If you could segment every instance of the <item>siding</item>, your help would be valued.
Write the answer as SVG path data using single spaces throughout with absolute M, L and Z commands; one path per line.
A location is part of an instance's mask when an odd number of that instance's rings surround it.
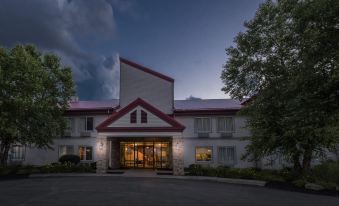
M 133 101 L 139 97 L 143 99 L 157 108 L 163 112 L 167 114 L 172 114 L 173 108 L 173 88 L 174 90 L 173 83 L 162 79 L 151 74 L 147 73 L 123 63 L 121 63 L 120 68 L 120 104 L 121 108 L 126 106 Z
M 139 106 L 137 106 L 137 107 L 126 114 L 119 119 L 114 122 L 110 125 L 107 127 L 172 127 L 168 123 L 159 118 L 147 110 Z M 137 123 L 130 123 L 130 113 L 134 111 L 137 110 Z M 145 111 L 147 114 L 147 123 L 141 123 L 141 110 Z

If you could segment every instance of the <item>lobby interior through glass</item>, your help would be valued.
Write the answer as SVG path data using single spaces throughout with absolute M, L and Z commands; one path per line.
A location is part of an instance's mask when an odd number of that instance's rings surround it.
M 171 167 L 170 162 L 171 155 L 170 152 L 170 142 L 164 141 L 134 141 L 132 142 L 120 142 L 120 163 L 122 167 L 129 168 L 161 168 L 168 169 Z

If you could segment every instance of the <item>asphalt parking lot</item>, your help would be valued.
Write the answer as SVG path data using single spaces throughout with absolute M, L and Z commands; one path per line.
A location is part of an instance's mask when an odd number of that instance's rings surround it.
M 0 206 L 18 205 L 22 206 L 29 205 L 35 206 L 42 205 L 54 206 L 55 205 L 77 205 L 81 206 L 92 205 L 129 205 L 133 206 L 144 205 L 154 205 L 161 206 L 172 205 L 179 206 L 183 205 L 187 206 L 208 205 L 218 206 L 223 205 L 256 205 L 260 206 L 269 205 L 279 206 L 280 205 L 297 206 L 305 205 L 309 206 L 314 205 L 324 205 L 329 206 L 334 205 L 339 206 L 339 197 L 334 197 L 308 194 L 271 189 L 262 187 L 235 185 L 223 183 L 204 181 L 185 180 L 150 178 L 102 177 L 58 177 L 54 178 L 34 178 L 0 181 Z

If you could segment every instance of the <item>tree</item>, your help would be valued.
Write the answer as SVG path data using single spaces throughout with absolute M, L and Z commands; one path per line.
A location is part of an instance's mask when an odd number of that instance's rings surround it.
M 8 155 L 11 145 L 19 143 L 19 144 L 41 148 L 51 148 L 52 139 L 62 134 L 66 125 L 63 114 L 68 106 L 70 98 L 74 93 L 72 76 L 70 68 L 61 66 L 59 58 L 52 54 L 41 54 L 34 46 L 30 45 L 24 46 L 18 45 L 11 49 L 0 48 L 0 86 L 1 90 L 0 95 L 0 164 L 4 166 L 7 161 Z
M 251 129 L 252 135 L 244 157 L 254 161 L 270 155 L 281 154 L 292 162 L 296 171 L 303 173 L 309 169 L 312 158 L 318 156 L 324 156 L 327 149 L 334 149 L 339 140 L 339 42 L 339 3 L 335 0 L 282 0 L 278 1 L 267 1 L 260 5 L 254 18 L 243 25 L 248 29 L 237 35 L 234 41 L 236 45 L 225 49 L 229 57 L 222 72 L 221 78 L 224 84 L 223 91 L 230 94 L 233 98 L 253 97 L 242 112 L 249 116 L 248 125 Z
M 190 96 L 185 99 L 188 100 L 203 100 L 201 98 L 193 96 L 194 95 L 190 95 Z

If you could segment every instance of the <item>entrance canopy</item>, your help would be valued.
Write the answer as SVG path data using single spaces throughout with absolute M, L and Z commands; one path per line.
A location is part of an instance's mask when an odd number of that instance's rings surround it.
M 117 112 L 112 114 L 111 116 L 95 128 L 101 133 L 104 132 L 106 133 L 109 132 L 181 132 L 186 128 L 172 117 L 164 113 L 145 101 L 139 98 L 134 101 L 128 105 Z

